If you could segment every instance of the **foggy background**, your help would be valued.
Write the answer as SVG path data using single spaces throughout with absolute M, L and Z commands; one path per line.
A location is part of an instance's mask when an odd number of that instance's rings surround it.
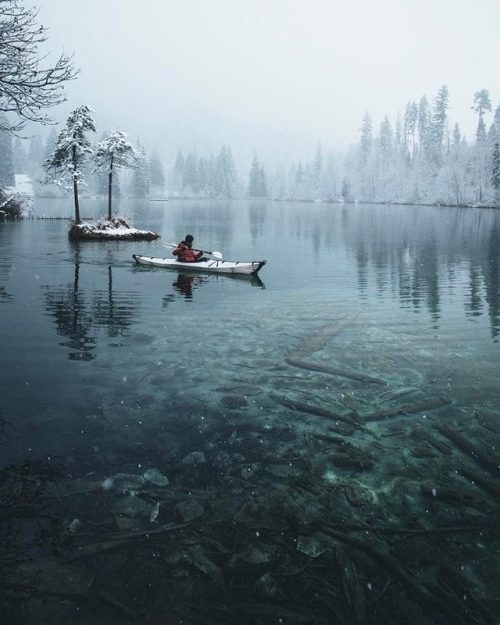
M 500 99 L 498 60 L 500 56 L 500 3 L 496 0 L 423 0 L 417 3 L 410 0 L 355 0 L 348 3 L 340 0 L 253 0 L 249 2 L 230 0 L 106 0 L 42 0 L 29 3 L 40 8 L 39 22 L 48 28 L 50 58 L 63 51 L 74 54 L 75 65 L 82 69 L 78 79 L 66 86 L 68 101 L 54 112 L 63 123 L 71 110 L 84 103 L 94 107 L 99 131 L 122 129 L 171 162 L 177 150 L 218 151 L 223 143 L 230 145 L 238 165 L 245 168 L 254 154 L 270 163 L 310 157 L 317 144 L 342 149 L 358 140 L 362 117 L 368 110 L 376 127 L 387 113 L 392 125 L 409 100 L 418 100 L 424 93 L 431 103 L 441 84 L 447 84 L 450 94 L 450 122 L 458 121 L 463 133 L 472 141 L 478 118 L 471 108 L 475 91 L 489 89 L 494 111 Z

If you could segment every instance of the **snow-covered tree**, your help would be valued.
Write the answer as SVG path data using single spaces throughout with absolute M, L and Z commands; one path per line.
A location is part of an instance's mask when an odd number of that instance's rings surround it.
M 491 111 L 491 103 L 489 91 L 485 89 L 477 91 L 474 95 L 474 103 L 471 108 L 478 113 L 478 124 L 476 132 L 476 138 L 478 142 L 484 141 L 486 134 L 486 126 L 484 120 L 484 113 Z
M 431 133 L 432 155 L 436 163 L 441 163 L 443 144 L 447 136 L 447 112 L 449 105 L 449 92 L 446 85 L 442 85 L 439 90 L 434 100 L 431 122 Z
M 112 207 L 113 177 L 115 170 L 123 168 L 137 168 L 140 156 L 133 145 L 128 141 L 126 133 L 119 130 L 116 130 L 103 140 L 97 144 L 94 157 L 96 168 L 106 172 L 108 180 L 108 219 L 112 220 Z
M 233 187 L 236 181 L 236 172 L 231 150 L 229 146 L 223 146 L 217 158 L 216 165 L 215 181 L 216 187 L 216 195 L 228 198 L 231 198 L 233 193 Z
M 150 182 L 152 187 L 161 191 L 163 191 L 165 187 L 166 180 L 162 161 L 157 151 L 155 149 L 151 155 L 149 161 Z
M 500 206 L 500 144 L 497 140 L 493 147 L 492 156 L 492 160 L 491 181 L 494 192 L 494 199 L 497 206 Z
M 15 186 L 14 164 L 12 142 L 12 136 L 10 133 L 0 130 L 0 188 L 11 187 Z
M 199 191 L 198 176 L 198 159 L 194 153 L 189 153 L 185 160 L 183 172 L 182 185 L 182 189 L 189 188 L 190 192 L 196 193 Z
M 97 131 L 92 109 L 86 105 L 82 105 L 73 111 L 67 119 L 66 127 L 59 133 L 56 146 L 50 157 L 45 161 L 44 166 L 47 173 L 47 181 L 67 189 L 73 188 L 75 207 L 75 219 L 76 223 L 81 223 L 79 207 L 78 187 L 85 184 L 82 168 L 83 163 L 94 151 L 85 133 Z
M 254 198 L 261 198 L 268 196 L 265 172 L 263 168 L 256 157 L 254 157 L 250 170 L 249 179 L 248 196 Z
M 149 163 L 144 148 L 138 143 L 136 148 L 136 165 L 133 172 L 131 187 L 131 192 L 134 198 L 148 198 L 150 191 L 150 182 Z
M 29 122 L 51 123 L 51 119 L 44 113 L 45 109 L 51 108 L 64 101 L 64 83 L 76 77 L 77 72 L 73 66 L 71 57 L 61 55 L 54 63 L 44 67 L 42 64 L 46 59 L 41 50 L 47 40 L 46 28 L 37 24 L 38 9 L 34 8 L 25 8 L 20 0 L 0 0 L 0 129 L 14 133 L 20 130 Z M 14 113 L 14 117 L 6 114 Z

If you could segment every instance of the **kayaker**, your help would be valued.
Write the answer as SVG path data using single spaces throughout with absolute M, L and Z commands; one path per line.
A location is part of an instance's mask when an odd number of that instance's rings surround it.
M 183 241 L 181 241 L 173 251 L 173 255 L 177 256 L 177 260 L 188 263 L 191 262 L 196 262 L 202 260 L 203 252 L 201 251 L 192 250 L 192 246 L 194 239 L 191 234 L 187 234 Z

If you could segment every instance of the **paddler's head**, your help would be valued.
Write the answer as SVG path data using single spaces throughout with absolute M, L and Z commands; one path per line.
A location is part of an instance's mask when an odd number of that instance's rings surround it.
M 190 247 L 191 247 L 194 237 L 190 234 L 187 234 L 184 240 L 185 243 Z

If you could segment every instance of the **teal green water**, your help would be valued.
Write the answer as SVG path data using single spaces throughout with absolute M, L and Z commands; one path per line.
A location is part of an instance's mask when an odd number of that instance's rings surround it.
M 379 459 L 355 484 L 373 493 L 376 524 L 428 521 L 428 506 L 419 493 L 418 484 L 435 484 L 447 466 L 452 477 L 444 483 L 455 488 L 456 468 L 464 461 L 461 450 L 431 427 L 431 433 L 447 446 L 446 455 L 422 451 L 415 429 L 428 420 L 435 424 L 450 423 L 477 445 L 500 442 L 500 211 L 406 206 L 339 205 L 274 202 L 178 201 L 122 204 L 121 211 L 133 217 L 135 226 L 160 232 L 162 238 L 152 243 L 108 242 L 69 243 L 67 221 L 49 219 L 0 224 L 0 407 L 1 413 L 0 464 L 54 463 L 67 479 L 101 481 L 119 473 L 138 474 L 148 468 L 158 468 L 180 490 L 221 490 L 226 476 L 249 470 L 253 491 L 273 492 L 279 470 L 260 473 L 262 464 L 302 459 L 326 490 L 344 480 L 356 480 L 357 468 L 339 468 L 323 448 L 311 447 L 311 436 L 326 435 L 331 421 L 284 405 L 282 399 L 321 407 L 341 415 L 365 415 L 402 406 L 400 417 L 373 422 L 345 439 L 371 453 L 378 448 Z M 162 241 L 177 241 L 190 231 L 203 249 L 221 251 L 228 260 L 268 260 L 258 280 L 208 275 L 192 275 L 134 265 L 131 254 L 170 255 Z M 320 341 L 304 359 L 330 369 L 383 379 L 385 386 L 293 366 L 285 359 L 326 328 L 349 318 L 346 329 Z M 460 507 L 438 509 L 436 519 L 445 524 L 487 522 L 475 508 L 460 511 Z M 36 201 L 34 215 L 70 216 L 69 201 Z M 205 470 L 185 473 L 178 468 L 190 453 L 202 451 L 209 462 Z M 94 505 L 88 499 L 75 505 L 70 514 L 91 525 Z M 409 408 L 431 399 L 446 401 L 445 407 L 406 414 Z M 94 216 L 106 212 L 102 203 L 83 201 L 82 215 Z M 386 606 L 366 622 L 396 622 Z M 483 564 L 483 578 L 476 568 L 469 579 L 492 579 L 492 563 Z M 479 547 L 468 543 L 463 549 L 471 560 Z M 307 608 L 322 623 L 325 609 Z M 256 439 L 265 447 L 264 460 L 255 449 Z M 490 516 L 496 505 L 488 500 L 483 506 Z M 113 523 L 111 512 L 101 523 Z M 239 441 L 237 452 L 228 445 Z M 344 622 L 359 622 L 344 615 Z

